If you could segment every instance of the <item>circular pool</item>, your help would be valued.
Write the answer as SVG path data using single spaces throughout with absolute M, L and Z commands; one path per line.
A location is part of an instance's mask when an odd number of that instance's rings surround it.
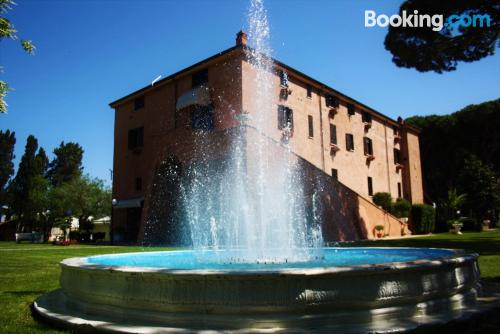
M 324 330 L 359 331 L 359 328 L 380 331 L 386 329 L 409 328 L 435 314 L 454 316 L 458 311 L 474 304 L 479 286 L 479 272 L 476 254 L 453 250 L 406 248 L 325 248 L 315 254 L 307 261 L 294 261 L 276 262 L 271 258 L 247 264 L 239 251 L 184 251 L 132 253 L 67 259 L 61 262 L 61 289 L 43 296 L 34 305 L 35 311 L 45 319 L 67 326 L 90 326 L 94 329 L 110 330 L 120 332 L 156 332 L 184 330 L 193 331 L 206 329 L 248 332 L 263 331 Z

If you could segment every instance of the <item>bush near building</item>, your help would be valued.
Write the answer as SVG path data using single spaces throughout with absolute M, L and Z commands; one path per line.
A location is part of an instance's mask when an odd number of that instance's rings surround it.
M 411 206 L 411 228 L 414 234 L 425 234 L 433 232 L 435 227 L 435 210 L 432 206 L 425 204 L 416 204 Z

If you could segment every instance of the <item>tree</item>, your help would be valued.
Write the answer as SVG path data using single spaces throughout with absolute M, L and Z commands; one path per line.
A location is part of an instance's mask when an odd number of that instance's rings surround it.
M 407 0 L 402 3 L 399 12 L 401 16 L 403 11 L 411 15 L 416 9 L 421 14 L 431 15 L 442 14 L 444 21 L 452 15 L 489 15 L 490 19 L 489 27 L 484 21 L 483 26 L 467 26 L 452 24 L 444 25 L 442 30 L 436 31 L 431 27 L 406 27 L 402 25 L 398 27 L 390 26 L 385 41 L 385 48 L 393 54 L 392 61 L 399 67 L 414 68 L 421 72 L 434 71 L 438 73 L 455 70 L 458 62 L 473 62 L 494 54 L 500 31 L 500 3 L 495 0 L 442 0 L 438 1 L 432 0 Z
M 14 147 L 16 142 L 15 133 L 8 130 L 4 131 L 0 131 L 0 208 L 5 204 L 7 199 L 6 188 L 7 184 L 14 172 L 14 167 L 13 160 L 15 156 L 14 153 Z
M 390 212 L 392 203 L 392 198 L 390 193 L 384 192 L 379 192 L 374 194 L 373 198 L 373 202 L 378 206 L 382 207 L 385 211 Z
M 61 142 L 60 146 L 53 151 L 55 156 L 54 158 L 50 163 L 47 175 L 53 186 L 59 186 L 65 182 L 69 182 L 80 177 L 83 169 L 82 166 L 82 160 L 84 151 L 82 147 L 77 143 L 70 142 L 68 143 Z
M 103 181 L 86 175 L 87 176 L 79 176 L 69 182 L 65 182 L 58 186 L 53 188 L 50 195 L 51 201 L 51 214 L 55 221 L 60 220 L 68 216 L 78 217 L 79 222 L 79 229 L 89 234 L 93 228 L 93 220 L 101 218 L 110 215 L 111 211 L 111 191 L 105 186 Z
M 500 182 L 498 176 L 494 173 L 490 167 L 473 155 L 471 155 L 466 158 L 463 169 L 460 175 L 460 190 L 467 194 L 464 204 L 465 208 L 469 210 L 478 221 L 479 224 L 485 218 L 493 219 L 496 212 L 500 211 Z
M 38 144 L 37 140 L 34 136 L 30 135 L 27 139 L 24 155 L 22 156 L 16 176 L 10 185 L 9 190 L 12 199 L 11 204 L 12 210 L 18 220 L 17 231 L 30 231 L 34 228 L 41 215 L 46 210 L 47 202 L 47 190 L 48 184 L 46 180 L 43 176 L 43 170 L 46 159 L 44 151 L 40 149 L 37 154 Z
M 8 11 L 12 9 L 12 6 L 16 4 L 11 0 L 0 0 L 0 42 L 4 39 L 8 39 L 15 40 L 18 38 L 16 34 L 17 32 L 12 23 L 4 16 Z M 7 113 L 7 104 L 4 100 L 7 94 L 10 89 L 8 85 L 5 81 L 0 80 L 0 113 Z M 22 39 L 21 44 L 22 48 L 29 54 L 34 54 L 35 47 L 30 40 Z M 0 73 L 2 68 L 0 67 Z

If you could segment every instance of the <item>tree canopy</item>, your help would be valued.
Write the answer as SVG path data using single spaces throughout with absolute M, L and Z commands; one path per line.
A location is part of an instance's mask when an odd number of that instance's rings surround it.
M 445 25 L 441 31 L 435 31 L 430 27 L 398 27 L 390 26 L 385 39 L 385 48 L 392 53 L 392 60 L 398 67 L 413 68 L 421 72 L 434 71 L 438 73 L 455 70 L 459 62 L 473 62 L 494 54 L 500 31 L 500 3 L 496 0 L 438 0 L 407 0 L 401 4 L 399 13 L 406 12 L 412 15 L 416 9 L 421 14 L 427 14 L 431 15 L 440 14 L 446 19 L 452 15 L 482 15 L 486 14 L 490 16 L 490 25 L 476 26 L 471 25 L 466 26 Z
M 77 143 L 70 142 L 68 143 L 61 142 L 60 146 L 53 150 L 54 158 L 50 163 L 47 175 L 53 186 L 58 186 L 76 179 L 81 175 L 83 169 L 82 164 L 84 149 Z
M 405 121 L 421 129 L 420 144 L 424 186 L 427 200 L 440 204 L 444 212 L 448 210 L 450 196 L 449 191 L 457 189 L 454 198 L 460 194 L 466 194 L 463 203 L 466 214 L 470 214 L 478 219 L 483 219 L 489 210 L 499 210 L 500 206 L 495 200 L 498 189 L 500 170 L 500 99 L 476 105 L 471 105 L 453 114 L 440 116 L 436 115 L 411 117 Z M 451 218 L 449 213 L 441 212 L 441 218 L 446 219 Z
M 7 184 L 10 178 L 14 172 L 14 165 L 13 160 L 15 156 L 14 153 L 14 149 L 16 141 L 15 132 L 10 132 L 10 130 L 0 131 L 0 207 L 5 203 L 6 198 L 5 189 Z
M 0 0 L 0 42 L 5 39 L 9 39 L 14 40 L 18 39 L 17 32 L 12 23 L 4 15 L 15 5 L 14 1 L 10 0 Z M 5 81 L 0 80 L 0 113 L 7 113 L 7 104 L 4 100 L 7 94 L 10 89 L 8 85 Z M 21 47 L 29 54 L 34 54 L 35 48 L 31 41 L 26 39 L 21 39 Z M 2 68 L 0 65 L 0 72 Z

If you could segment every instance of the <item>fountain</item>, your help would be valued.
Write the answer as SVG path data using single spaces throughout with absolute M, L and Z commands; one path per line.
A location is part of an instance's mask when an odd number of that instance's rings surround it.
M 454 318 L 475 302 L 479 286 L 477 255 L 453 250 L 434 249 L 324 248 L 321 229 L 314 216 L 308 219 L 303 199 L 302 178 L 286 137 L 287 129 L 278 154 L 265 135 L 255 135 L 253 166 L 244 158 L 245 142 L 239 134 L 250 128 L 263 134 L 269 125 L 268 115 L 274 113 L 271 101 L 273 64 L 270 56 L 269 29 L 263 0 L 252 0 L 249 12 L 250 38 L 254 44 L 250 59 L 256 70 L 253 114 L 237 116 L 241 124 L 233 141 L 229 157 L 219 166 L 207 168 L 212 162 L 200 151 L 194 153 L 198 160 L 187 168 L 186 176 L 181 184 L 184 240 L 192 246 L 192 250 L 107 255 L 67 259 L 61 262 L 61 289 L 45 294 L 34 303 L 34 310 L 40 317 L 58 325 L 84 330 L 96 330 L 132 333 L 187 332 L 209 330 L 239 332 L 302 331 L 391 331 L 414 327 L 421 322 Z M 195 139 L 201 143 L 205 141 L 205 133 L 200 132 Z

